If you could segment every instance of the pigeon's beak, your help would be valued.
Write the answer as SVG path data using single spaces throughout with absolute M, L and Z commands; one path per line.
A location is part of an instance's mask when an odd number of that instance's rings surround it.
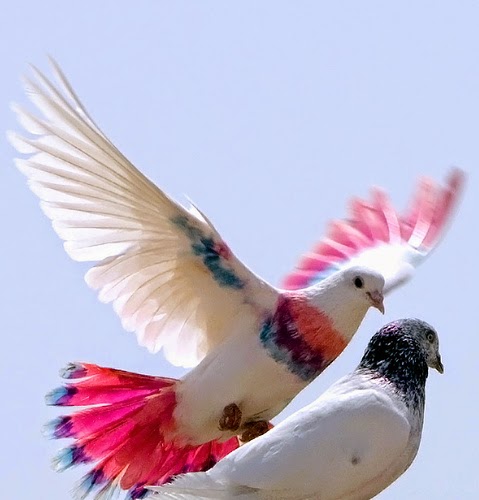
M 441 357 L 439 353 L 437 353 L 436 359 L 432 367 L 437 370 L 440 374 L 443 374 L 444 372 L 444 367 L 442 363 Z
M 383 302 L 384 298 L 383 294 L 380 291 L 376 290 L 372 292 L 367 292 L 367 294 L 371 302 L 372 306 L 376 308 L 377 308 L 383 315 L 385 311 Z

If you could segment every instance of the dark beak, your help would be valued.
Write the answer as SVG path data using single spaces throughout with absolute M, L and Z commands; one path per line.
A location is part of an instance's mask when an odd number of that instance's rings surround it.
M 443 366 L 440 354 L 438 353 L 435 361 L 433 365 L 432 364 L 432 368 L 436 369 L 440 374 L 443 374 L 444 372 L 444 366 Z
M 383 315 L 385 311 L 383 303 L 384 297 L 382 293 L 377 290 L 372 292 L 367 292 L 368 297 L 370 298 L 371 304 L 372 306 L 376 308 L 377 308 Z

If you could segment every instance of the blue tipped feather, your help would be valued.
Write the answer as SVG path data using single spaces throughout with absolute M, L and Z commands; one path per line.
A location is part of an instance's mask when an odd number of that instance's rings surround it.
M 58 387 L 49 392 L 45 397 L 45 401 L 47 405 L 57 405 L 62 399 L 63 398 L 68 395 L 68 389 L 65 387 Z
M 74 387 L 68 387 L 62 386 L 54 389 L 45 396 L 45 401 L 47 405 L 54 406 L 62 406 L 67 405 L 70 399 L 78 390 Z
M 68 363 L 65 367 L 61 369 L 59 373 L 61 378 L 68 379 L 73 379 L 82 378 L 86 376 L 87 370 L 79 363 Z
M 143 485 L 141 486 L 137 486 L 129 490 L 127 499 L 130 500 L 140 500 L 146 497 L 146 495 L 150 492 L 146 489 L 145 489 Z
M 58 417 L 46 423 L 42 428 L 42 435 L 48 439 L 56 439 L 56 434 L 55 432 L 61 418 L 62 417 Z
M 52 439 L 58 439 L 62 438 L 73 437 L 71 430 L 72 430 L 72 424 L 70 416 L 61 416 L 56 418 L 45 424 L 42 430 L 42 434 L 47 438 Z
M 104 475 L 101 470 L 94 469 L 85 475 L 81 481 L 78 486 L 78 497 L 83 499 L 87 497 L 93 490 L 106 483 L 108 483 L 108 481 Z M 106 484 L 102 491 L 103 495 L 104 495 L 108 492 L 110 497 L 111 498 L 114 492 L 115 488 L 110 484 Z M 109 492 L 110 487 L 112 491 Z
M 72 446 L 61 450 L 53 460 L 52 465 L 55 471 L 62 472 L 77 464 L 86 463 L 90 461 L 84 453 L 82 447 Z

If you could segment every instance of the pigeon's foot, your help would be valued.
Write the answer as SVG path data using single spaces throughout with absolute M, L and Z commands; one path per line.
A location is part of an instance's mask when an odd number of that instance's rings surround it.
M 235 403 L 231 403 L 224 408 L 222 416 L 219 421 L 219 429 L 223 431 L 229 430 L 230 431 L 235 431 L 239 429 L 241 423 L 242 413 L 239 407 Z
M 261 421 L 257 421 L 246 423 L 242 428 L 243 431 L 240 438 L 241 442 L 244 443 L 251 441 L 251 440 L 264 434 L 269 430 L 269 426 L 268 422 L 264 420 L 259 420 Z

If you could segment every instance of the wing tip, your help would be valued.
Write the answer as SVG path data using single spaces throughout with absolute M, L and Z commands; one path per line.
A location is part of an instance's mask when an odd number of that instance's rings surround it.
M 428 177 L 421 177 L 406 216 L 399 216 L 390 202 L 389 196 L 382 188 L 374 186 L 370 190 L 372 202 L 353 196 L 348 203 L 348 218 L 329 223 L 325 237 L 313 245 L 313 252 L 317 255 L 317 259 L 328 256 L 320 245 L 329 239 L 340 243 L 345 241 L 355 251 L 343 261 L 356 257 L 363 251 L 385 242 L 391 244 L 404 242 L 425 255 L 432 251 L 439 243 L 453 217 L 465 188 L 467 178 L 466 171 L 454 165 L 448 173 L 443 188 L 439 183 Z M 306 287 L 313 281 L 320 281 L 321 274 L 328 275 L 324 271 L 301 257 L 294 270 L 282 280 L 282 289 L 293 290 Z M 438 195 L 432 208 L 430 200 L 434 194 Z
M 430 253 L 440 242 L 446 233 L 453 218 L 458 209 L 460 201 L 464 192 L 467 178 L 465 171 L 457 167 L 452 167 L 446 177 L 444 185 L 442 185 L 438 182 L 430 181 L 432 185 L 431 190 L 435 196 L 432 209 L 432 219 L 428 221 L 428 228 L 417 249 L 426 254 Z M 430 192 L 421 192 L 419 187 L 416 203 L 416 209 L 419 207 L 418 221 L 421 222 L 421 203 L 424 205 Z M 426 221 L 428 216 L 426 214 Z
M 446 182 L 449 187 L 454 190 L 460 195 L 462 194 L 465 188 L 467 181 L 467 173 L 461 168 L 456 166 L 452 166 L 447 176 Z

